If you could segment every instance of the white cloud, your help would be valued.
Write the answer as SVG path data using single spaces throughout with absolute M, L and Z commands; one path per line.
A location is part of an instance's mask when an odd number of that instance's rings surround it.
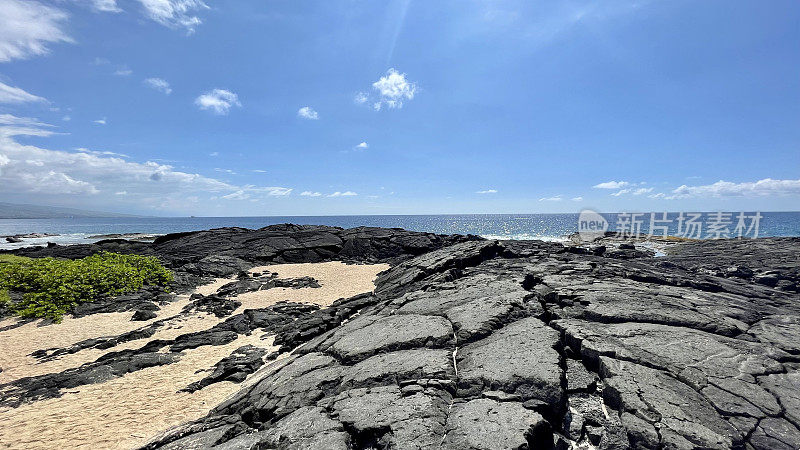
M 355 196 L 359 195 L 355 192 L 351 191 L 345 191 L 343 192 L 337 191 L 333 193 L 326 196 L 329 197 L 340 197 L 351 196 Z
M 290 193 L 294 190 L 290 188 L 276 187 L 271 187 L 267 189 L 270 196 L 286 196 L 290 194 Z
M 0 139 L 13 137 L 14 136 L 34 136 L 45 137 L 53 135 L 53 131 L 44 128 L 45 126 L 49 127 L 49 125 L 43 124 L 40 126 L 20 126 L 16 125 L 0 126 Z
M 242 187 L 246 192 L 258 194 L 266 194 L 270 196 L 288 196 L 293 190 L 292 188 L 278 187 L 259 187 L 252 185 L 246 185 Z
M 488 190 L 483 190 L 475 192 L 478 194 L 494 194 L 498 192 L 497 190 L 493 189 L 486 189 Z
M 402 108 L 404 101 L 413 99 L 418 89 L 416 84 L 407 80 L 405 73 L 399 73 L 395 68 L 390 68 L 387 72 L 387 74 L 372 84 L 374 90 L 377 91 L 378 96 L 377 100 L 373 102 L 373 108 L 379 112 L 384 106 L 391 109 L 398 108 Z M 365 103 L 368 99 L 365 93 L 359 93 L 354 100 L 358 103 Z
M 794 180 L 778 180 L 767 178 L 752 182 L 733 183 L 721 180 L 709 185 L 691 186 L 683 185 L 673 190 L 671 196 L 665 197 L 669 199 L 687 198 L 730 197 L 758 197 L 775 196 L 800 195 L 800 179 Z
M 203 110 L 210 110 L 219 115 L 226 115 L 233 106 L 241 107 L 241 105 L 236 94 L 228 90 L 222 89 L 213 89 L 213 90 L 205 93 L 199 96 L 195 99 L 195 104 Z
M 365 141 L 363 141 L 354 147 L 356 148 L 354 149 L 360 150 L 364 150 L 370 147 L 369 146 Z
M 68 115 L 66 115 L 62 117 L 62 120 L 65 121 L 70 121 L 71 119 L 72 118 Z
M 122 66 L 114 72 L 114 75 L 121 76 L 129 76 L 133 73 L 131 69 L 130 69 L 126 66 Z
M 630 188 L 621 189 L 615 193 L 609 194 L 612 196 L 619 197 L 623 195 L 630 194 L 636 196 L 638 196 L 652 192 L 654 188 L 639 188 L 638 189 Z M 635 186 L 635 184 L 628 183 L 628 185 Z M 640 185 L 647 184 L 643 182 L 638 184 Z
M 211 152 L 209 155 L 209 156 L 214 157 L 219 156 L 219 152 Z
M 106 125 L 107 123 L 107 121 L 105 117 L 101 118 L 103 119 L 98 119 L 93 121 L 93 123 L 102 125 Z
M 51 125 L 40 122 L 37 118 L 20 117 L 14 116 L 10 114 L 0 114 L 0 125 L 11 125 L 29 127 L 50 127 Z
M 236 173 L 236 172 L 230 169 L 216 168 L 213 169 L 218 172 L 225 173 L 232 175 L 235 175 Z
M 577 202 L 579 202 L 583 201 L 583 197 L 579 196 L 578 197 L 574 197 L 570 200 Z
M 202 0 L 140 0 L 139 1 L 145 9 L 146 14 L 153 20 L 165 26 L 172 28 L 184 28 L 188 34 L 192 34 L 197 26 L 202 24 L 202 20 L 194 14 L 200 11 L 209 8 Z
M 201 175 L 178 171 L 171 166 L 150 161 L 142 163 L 129 161 L 109 152 L 92 151 L 84 148 L 74 152 L 46 149 L 16 142 L 13 136 L 26 135 L 38 135 L 45 136 L 51 131 L 33 127 L 21 127 L 14 125 L 0 126 L 0 160 L 3 181 L 0 185 L 0 194 L 39 193 L 43 195 L 122 195 L 117 193 L 124 192 L 130 197 L 142 202 L 144 208 L 182 208 L 190 197 L 209 195 L 224 196 L 248 196 L 252 198 L 264 198 L 268 196 L 286 196 L 293 192 L 291 188 L 272 186 L 236 185 Z M 3 116 L 6 122 L 19 122 Z
M 607 181 L 609 182 L 604 182 L 593 186 L 593 188 L 602 189 L 620 189 L 626 186 L 630 185 L 630 183 L 626 181 Z
M 252 172 L 261 173 L 267 173 L 267 171 L 266 170 L 258 169 L 253 169 Z
M 42 192 L 51 193 L 55 192 L 65 194 L 96 194 L 100 191 L 91 183 L 73 178 L 65 173 L 52 170 L 45 173 L 19 173 L 21 184 L 29 187 L 28 192 Z M 5 174 L 6 179 L 9 174 Z
M 115 0 L 90 0 L 94 10 L 100 12 L 105 12 L 118 13 L 123 11 L 119 8 Z
M 47 100 L 41 97 L 29 93 L 20 88 L 10 86 L 0 82 L 0 103 L 17 104 L 31 102 L 46 102 Z
M 75 149 L 77 152 L 103 156 L 115 156 L 125 158 L 130 158 L 129 155 L 108 151 L 98 151 L 90 150 L 84 147 L 80 147 Z
M 358 92 L 354 97 L 354 103 L 359 104 L 363 104 L 367 102 L 368 100 L 368 94 L 364 92 Z
M 168 95 L 172 92 L 170 85 L 166 80 L 159 78 L 154 77 L 152 78 L 148 78 L 143 81 L 144 84 L 149 87 L 156 90 Z
M 555 202 L 559 202 L 563 200 L 561 196 L 562 195 L 556 195 L 558 196 L 540 198 L 539 201 L 546 201 Z
M 123 195 L 127 195 L 127 191 L 117 191 L 119 192 L 115 192 L 114 195 L 123 196 Z
M 68 14 L 60 9 L 45 5 L 33 0 L 2 0 L 0 4 L 0 62 L 6 62 L 15 59 L 23 59 L 33 56 L 49 53 L 48 44 L 62 42 L 73 42 L 71 38 L 64 32 L 63 27 L 68 18 Z
M 320 192 L 304 191 L 299 195 L 303 196 L 312 197 L 320 197 L 322 194 Z
M 319 117 L 318 113 L 315 110 L 308 106 L 307 106 L 300 108 L 297 113 L 298 117 L 311 120 L 317 120 Z
M 247 194 L 246 194 L 244 190 L 238 190 L 234 192 L 226 195 L 221 196 L 221 198 L 228 199 L 242 200 L 249 199 L 251 195 Z

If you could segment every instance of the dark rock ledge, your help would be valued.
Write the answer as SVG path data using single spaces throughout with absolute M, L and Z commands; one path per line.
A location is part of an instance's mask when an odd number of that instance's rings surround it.
M 441 246 L 402 253 L 374 252 L 387 247 L 367 237 L 356 246 L 327 247 L 329 237 L 319 237 L 313 250 L 283 250 L 272 254 L 276 260 L 329 259 L 391 260 L 393 267 L 379 276 L 375 293 L 339 301 L 330 308 L 305 311 L 263 327 L 275 333 L 282 352 L 292 353 L 255 371 L 248 386 L 201 419 L 166 432 L 144 448 L 275 448 L 442 448 L 465 449 L 523 448 L 678 449 L 797 449 L 800 445 L 800 303 L 798 296 L 800 238 L 787 238 L 683 243 L 671 248 L 667 257 L 651 258 L 642 253 L 620 258 L 544 242 L 490 241 L 438 237 Z M 249 371 L 246 352 L 238 352 L 213 373 Z M 254 319 L 232 316 L 220 332 L 249 329 Z M 247 251 L 223 255 L 252 263 L 258 247 L 249 245 Z
M 254 383 L 198 421 L 173 429 L 144 448 L 443 448 L 466 449 L 519 448 L 625 448 L 796 449 L 800 444 L 800 355 L 796 343 L 800 337 L 797 274 L 800 239 L 764 239 L 753 241 L 680 244 L 672 257 L 623 259 L 583 253 L 557 244 L 538 242 L 464 242 L 403 261 L 379 277 L 375 294 L 351 319 L 341 321 L 333 310 L 318 310 L 290 325 L 303 330 L 285 344 L 297 347 L 291 355 L 257 373 Z M 779 281 L 759 282 L 762 273 Z
M 245 292 L 276 288 L 317 288 L 320 284 L 312 278 L 281 279 L 269 272 L 249 275 L 246 270 L 257 265 L 286 262 L 313 262 L 325 260 L 341 260 L 353 263 L 386 261 L 395 262 L 456 242 L 480 239 L 473 236 L 442 236 L 396 229 L 358 228 L 347 230 L 331 227 L 281 225 L 255 230 L 228 228 L 162 236 L 152 243 L 114 239 L 85 245 L 34 247 L 15 250 L 14 254 L 36 257 L 80 258 L 102 251 L 156 255 L 175 273 L 176 279 L 171 294 L 160 288 L 146 287 L 138 292 L 79 305 L 72 313 L 75 318 L 97 313 L 135 311 L 132 320 L 151 320 L 162 305 L 175 300 L 175 292 L 185 292 L 212 278 L 239 274 L 238 279 L 219 288 L 216 293 L 206 296 L 196 294 L 191 297 L 192 302 L 177 316 L 165 317 L 126 333 L 86 340 L 65 348 L 40 349 L 30 356 L 45 361 L 91 348 L 108 349 L 129 341 L 142 341 L 143 345 L 136 349 L 109 353 L 92 362 L 61 372 L 20 379 L 0 386 L 0 406 L 17 406 L 23 403 L 61 396 L 64 390 L 88 384 L 101 383 L 111 378 L 156 365 L 170 364 L 178 360 L 182 351 L 206 345 L 223 345 L 255 330 L 277 333 L 276 339 L 288 350 L 292 349 L 285 345 L 340 323 L 369 301 L 361 297 L 337 302 L 322 314 L 302 321 L 297 320 L 319 309 L 315 306 L 281 302 L 268 308 L 247 310 L 234 316 L 230 316 L 241 304 L 234 297 Z M 262 365 L 264 358 L 252 356 L 258 352 L 248 351 L 247 363 L 242 363 L 238 350 L 213 366 L 211 375 L 188 390 L 201 389 L 209 384 L 224 380 L 239 381 Z M 195 311 L 207 312 L 227 320 L 204 331 L 184 334 L 172 340 L 147 340 L 171 320 Z

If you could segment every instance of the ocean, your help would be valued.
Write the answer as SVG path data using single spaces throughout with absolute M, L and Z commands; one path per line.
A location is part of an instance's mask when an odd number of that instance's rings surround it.
M 255 217 L 153 217 L 131 218 L 70 218 L 48 219 L 0 219 L 0 236 L 31 233 L 52 233 L 60 236 L 24 240 L 20 243 L 10 243 L 0 240 L 0 249 L 9 249 L 52 242 L 60 244 L 89 243 L 99 239 L 89 237 L 97 235 L 132 233 L 161 234 L 224 227 L 260 228 L 268 225 L 285 223 L 326 225 L 347 228 L 360 226 L 393 227 L 444 234 L 472 234 L 495 239 L 534 239 L 564 241 L 567 235 L 578 231 L 579 214 L 486 214 L 444 215 L 373 215 L 351 216 L 277 216 Z M 763 212 L 757 222 L 759 237 L 776 236 L 800 236 L 800 212 Z M 720 235 L 715 230 L 726 229 L 729 237 L 736 237 L 739 211 L 717 217 L 715 213 L 702 213 L 693 223 L 701 223 L 700 227 L 695 226 L 691 231 L 700 233 L 686 237 L 710 238 Z M 650 213 L 634 217 L 625 214 L 603 213 L 603 218 L 608 222 L 610 230 L 635 230 L 642 233 L 649 233 Z M 655 225 L 665 226 L 669 235 L 680 235 L 688 230 L 689 215 L 687 214 L 679 231 L 679 213 L 669 213 L 664 221 L 661 213 L 654 213 Z M 738 230 L 748 237 L 754 237 L 753 212 L 746 212 L 744 218 L 744 227 Z

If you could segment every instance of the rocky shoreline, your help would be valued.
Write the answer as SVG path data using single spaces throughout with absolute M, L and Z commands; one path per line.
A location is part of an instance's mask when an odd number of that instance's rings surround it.
M 38 239 L 50 237 L 54 237 L 59 236 L 58 234 L 48 233 L 27 233 L 23 234 L 19 234 L 0 236 L 4 240 L 9 243 L 19 243 L 24 241 L 24 239 Z
M 203 310 L 223 320 L 211 328 L 166 340 L 150 339 L 164 322 L 158 320 L 129 333 L 77 343 L 71 347 L 42 349 L 33 356 L 45 360 L 91 348 L 110 348 L 140 339 L 144 345 L 111 353 L 75 369 L 17 380 L 0 386 L 0 405 L 11 407 L 61 395 L 64 389 L 100 382 L 150 367 L 175 363 L 187 349 L 225 344 L 256 330 L 272 337 L 278 350 L 270 354 L 255 347 L 240 347 L 223 360 L 206 362 L 211 374 L 185 389 L 198 390 L 221 380 L 246 382 L 238 393 L 213 409 L 205 418 L 182 425 L 149 442 L 144 448 L 431 448 L 772 449 L 798 449 L 800 436 L 800 237 L 670 243 L 665 256 L 655 257 L 654 251 L 620 242 L 583 246 L 535 241 L 494 241 L 471 236 L 445 236 L 394 229 L 278 225 L 256 230 L 230 228 L 160 236 L 151 243 L 114 239 L 83 245 L 30 248 L 13 251 L 16 255 L 79 258 L 102 250 L 158 256 L 176 273 L 175 292 L 179 294 L 218 277 L 239 277 L 209 295 L 193 295 L 187 310 Z M 323 262 L 388 263 L 392 267 L 378 276 L 374 292 L 340 300 L 326 307 L 287 302 L 236 314 L 236 295 L 279 286 L 313 288 L 314 278 L 281 279 L 249 270 L 258 265 Z M 174 295 L 147 291 L 83 305 L 75 315 L 133 310 L 143 318 L 174 301 Z

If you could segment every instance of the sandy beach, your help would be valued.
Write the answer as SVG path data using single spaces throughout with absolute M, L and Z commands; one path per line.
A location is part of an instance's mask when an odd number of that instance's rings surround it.
M 251 345 L 274 351 L 271 338 L 260 332 L 253 332 L 224 345 L 208 345 L 183 351 L 179 361 L 163 366 L 146 368 L 102 383 L 86 385 L 63 392 L 61 397 L 24 404 L 16 408 L 0 408 L 0 447 L 25 449 L 52 448 L 136 448 L 166 429 L 203 416 L 214 406 L 240 389 L 241 385 L 230 382 L 218 382 L 193 393 L 177 391 L 206 376 L 209 368 L 241 346 Z M 189 302 L 189 293 L 162 307 L 156 318 L 149 321 L 131 322 L 132 312 L 96 314 L 76 319 L 66 316 L 61 323 L 43 326 L 35 321 L 13 328 L 16 319 L 0 320 L 0 342 L 0 383 L 8 383 L 21 378 L 61 371 L 94 361 L 105 353 L 137 348 L 154 339 L 173 339 L 179 335 L 207 329 L 224 320 L 204 312 L 180 313 Z M 376 274 L 388 268 L 387 264 L 365 265 L 347 265 L 340 262 L 284 264 L 252 268 L 251 272 L 274 272 L 282 279 L 308 276 L 317 280 L 320 288 L 275 288 L 245 293 L 235 297 L 242 305 L 232 314 L 238 314 L 246 309 L 263 308 L 281 301 L 314 304 L 325 307 L 337 299 L 372 291 Z M 131 341 L 106 350 L 88 349 L 50 361 L 40 362 L 30 356 L 33 351 L 57 347 L 67 347 L 83 340 L 121 334 L 170 316 L 174 316 L 150 338 Z M 207 295 L 234 279 L 220 278 L 211 283 L 197 288 L 195 292 Z

